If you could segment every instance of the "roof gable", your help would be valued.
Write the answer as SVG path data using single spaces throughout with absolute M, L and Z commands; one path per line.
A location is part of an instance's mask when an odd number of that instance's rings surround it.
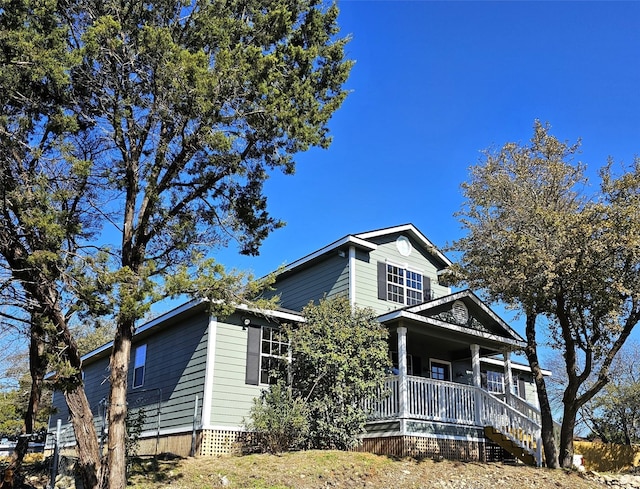
M 470 290 L 464 290 L 414 306 L 410 306 L 379 316 L 379 321 L 384 322 L 396 321 L 404 318 L 426 326 L 434 327 L 441 330 L 445 330 L 483 338 L 496 342 L 521 347 L 525 346 L 525 340 L 503 320 L 485 304 Z
M 357 238 L 368 241 L 387 236 L 397 234 L 403 234 L 408 236 L 415 241 L 438 261 L 441 268 L 446 268 L 452 265 L 451 261 L 429 240 L 411 223 L 366 232 L 353 235 Z
M 437 320 L 465 327 L 477 331 L 505 337 L 519 341 L 525 340 L 470 290 L 463 290 L 450 295 L 429 301 L 419 305 L 408 307 L 407 311 Z

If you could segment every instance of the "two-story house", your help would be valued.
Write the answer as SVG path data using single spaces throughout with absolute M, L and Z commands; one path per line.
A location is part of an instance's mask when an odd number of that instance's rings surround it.
M 247 416 L 254 398 L 267 386 L 271 362 L 288 348 L 278 332 L 279 324 L 304 321 L 300 311 L 308 302 L 338 295 L 346 296 L 354 306 L 372 308 L 390 332 L 389 353 L 396 367 L 380 397 L 367 402 L 371 417 L 360 449 L 396 455 L 433 456 L 484 461 L 497 443 L 528 463 L 541 463 L 539 414 L 530 368 L 512 361 L 511 354 L 525 346 L 524 339 L 469 290 L 454 292 L 439 279 L 451 263 L 415 226 L 408 224 L 344 237 L 286 266 L 277 276 L 275 287 L 281 306 L 278 310 L 256 311 L 240 305 L 234 314 L 224 318 L 209 317 L 204 301 L 191 301 L 141 326 L 135 334 L 129 381 L 129 410 L 144 409 L 145 423 L 142 449 L 148 453 L 172 452 L 182 455 L 212 455 L 231 452 L 243 437 L 243 418 Z M 86 392 L 96 415 L 95 421 L 100 434 L 107 430 L 104 413 L 108 394 L 109 344 L 83 358 Z M 59 418 L 67 425 L 67 411 L 60 393 L 53 397 L 58 413 L 50 420 L 53 428 Z M 72 443 L 72 434 L 69 428 L 67 442 Z

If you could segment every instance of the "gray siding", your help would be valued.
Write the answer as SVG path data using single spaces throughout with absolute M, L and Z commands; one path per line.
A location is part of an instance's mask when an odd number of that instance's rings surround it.
M 213 375 L 211 413 L 210 424 L 216 427 L 242 427 L 243 418 L 247 417 L 254 398 L 259 395 L 261 388 L 258 386 L 245 384 L 247 341 L 248 331 L 241 328 L 239 318 L 232 318 L 228 321 L 220 322 L 216 325 L 215 359 Z
M 146 416 L 144 431 L 191 429 L 197 395 L 201 405 L 204 389 L 208 318 L 203 308 L 197 308 L 168 322 L 169 327 L 160 327 L 135 338 L 132 347 L 132 356 L 128 376 L 129 389 L 127 402 L 131 411 L 144 408 Z M 103 423 L 101 403 L 109 395 L 108 368 L 109 360 L 108 355 L 96 360 L 89 360 L 84 367 L 85 389 L 89 403 L 94 414 L 94 421 L 99 435 Z M 142 344 L 147 344 L 144 383 L 140 388 L 132 389 L 135 348 Z M 65 426 L 69 423 L 69 414 L 62 392 L 56 392 L 54 396 L 54 406 L 57 413 L 51 417 L 50 428 L 54 428 L 59 418 Z M 69 427 L 65 432 L 64 440 L 73 441 L 72 431 Z
M 299 311 L 311 301 L 317 302 L 325 296 L 329 297 L 337 295 L 348 295 L 348 258 L 339 256 L 337 250 L 335 254 L 302 270 L 297 270 L 295 274 L 279 279 L 275 285 L 277 289 L 276 293 L 280 295 L 280 305 L 287 309 Z
M 147 352 L 144 385 L 137 389 L 129 389 L 129 403 L 131 407 L 144 406 L 147 413 L 145 429 L 156 430 L 158 420 L 158 405 L 160 409 L 160 430 L 172 430 L 192 426 L 196 395 L 201 403 L 204 392 L 204 381 L 206 370 L 206 356 L 208 316 L 203 312 L 184 319 L 175 326 L 159 332 L 147 338 L 135 341 L 132 350 L 132 360 L 129 371 L 129 386 L 133 381 L 133 358 L 136 346 L 147 343 Z
M 104 402 L 100 402 L 106 400 L 109 392 L 108 372 L 109 357 L 104 357 L 84 369 L 84 379 L 86 395 L 92 412 L 94 416 L 94 426 L 99 437 L 103 426 Z M 53 396 L 53 413 L 49 422 L 49 431 L 55 430 L 59 418 L 61 420 L 63 429 L 61 439 L 61 443 L 65 445 L 76 442 L 70 423 L 69 411 L 62 392 L 56 391 Z M 47 440 L 47 445 L 52 447 L 53 437 L 49 436 Z

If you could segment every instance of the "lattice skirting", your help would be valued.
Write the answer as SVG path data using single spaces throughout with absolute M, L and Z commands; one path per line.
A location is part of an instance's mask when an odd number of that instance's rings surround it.
M 250 442 L 250 434 L 246 432 L 234 430 L 203 430 L 201 433 L 201 441 L 198 453 L 201 456 L 210 456 L 234 454 L 241 453 Z
M 401 457 L 428 458 L 442 458 L 452 460 L 475 461 L 485 461 L 484 442 L 480 441 L 449 439 L 415 436 L 394 436 L 391 437 L 365 438 L 356 450 L 364 452 Z

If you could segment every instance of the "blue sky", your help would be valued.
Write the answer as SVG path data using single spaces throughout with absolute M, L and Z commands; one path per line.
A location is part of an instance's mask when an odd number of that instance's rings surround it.
M 640 149 L 640 2 L 498 2 L 364 1 L 342 0 L 340 22 L 343 32 L 353 37 L 346 52 L 356 62 L 347 85 L 350 95 L 329 124 L 334 140 L 329 150 L 313 150 L 299 156 L 295 176 L 274 175 L 265 185 L 272 214 L 288 222 L 286 227 L 273 233 L 265 242 L 257 259 L 238 256 L 234 247 L 216 254 L 221 262 L 262 275 L 348 234 L 411 222 L 439 247 L 462 235 L 455 213 L 462 204 L 460 185 L 467 177 L 469 167 L 479 161 L 481 150 L 510 141 L 528 142 L 535 118 L 551 124 L 554 136 L 572 142 L 582 137 L 581 159 L 594 172 L 611 156 L 618 161 L 631 162 Z
M 582 151 L 578 158 L 594 173 L 609 157 L 630 163 L 640 150 L 640 2 L 597 2 L 365 1 L 341 0 L 339 21 L 343 33 L 352 36 L 346 52 L 356 63 L 346 87 L 352 92 L 329 124 L 334 140 L 329 150 L 314 150 L 299 156 L 295 176 L 274 175 L 265 186 L 272 214 L 286 221 L 288 226 L 273 233 L 265 242 L 258 258 L 239 257 L 234 247 L 214 254 L 225 266 L 253 270 L 258 277 L 346 235 L 411 222 L 439 247 L 461 236 L 462 231 L 454 214 L 461 206 L 460 184 L 467 178 L 469 166 L 479 162 L 480 150 L 510 141 L 526 142 L 531 136 L 535 118 L 551 124 L 554 136 L 572 142 L 582 137 Z

